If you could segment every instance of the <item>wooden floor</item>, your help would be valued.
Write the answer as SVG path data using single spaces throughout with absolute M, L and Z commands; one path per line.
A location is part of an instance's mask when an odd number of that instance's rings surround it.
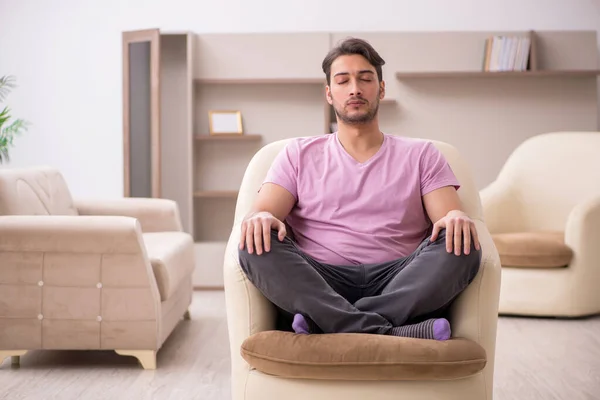
M 23 356 L 20 369 L 12 369 L 8 359 L 0 367 L 0 399 L 14 400 L 27 399 L 38 400 L 95 399 L 230 400 L 229 376 L 230 372 L 224 297 L 222 292 L 195 292 L 191 321 L 182 321 L 159 353 L 157 371 L 143 371 L 134 358 L 118 356 L 113 352 L 71 352 L 45 351 L 31 352 Z M 576 320 L 535 319 L 501 317 L 499 323 L 494 398 L 498 400 L 563 400 L 585 400 L 600 399 L 600 317 Z

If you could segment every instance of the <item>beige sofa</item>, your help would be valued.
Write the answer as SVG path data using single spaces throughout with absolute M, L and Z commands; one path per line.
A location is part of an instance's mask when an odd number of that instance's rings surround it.
M 178 209 L 173 200 L 130 198 L 100 201 L 74 201 L 61 174 L 54 168 L 0 169 L 0 362 L 11 355 L 16 364 L 19 356 L 30 350 L 56 349 L 83 350 L 114 350 L 119 354 L 137 357 L 145 369 L 156 369 L 156 354 L 177 324 L 187 312 L 192 296 L 192 271 L 194 267 L 193 242 L 191 236 L 182 231 Z
M 500 254 L 502 266 L 502 282 L 499 313 L 532 316 L 578 317 L 599 313 L 600 309 L 600 172 L 600 132 L 553 132 L 532 137 L 524 142 L 510 155 L 495 181 L 481 192 L 485 219 Z
M 462 184 L 459 195 L 468 213 L 475 219 L 483 251 L 481 268 L 476 278 L 454 303 L 451 309 L 450 319 L 454 337 L 446 342 L 361 334 L 300 335 L 276 330 L 276 315 L 274 307 L 246 278 L 238 263 L 238 252 L 240 224 L 256 196 L 257 190 L 274 158 L 288 141 L 282 140 L 265 146 L 253 158 L 248 166 L 242 182 L 235 213 L 235 219 L 224 261 L 225 291 L 232 366 L 232 391 L 234 400 L 266 400 L 270 399 L 327 400 L 334 398 L 353 400 L 375 399 L 379 400 L 406 399 L 416 400 L 433 399 L 479 400 L 492 398 L 500 273 L 499 257 L 486 227 L 482 220 L 482 212 L 478 194 L 468 167 L 455 149 L 447 144 L 434 142 L 447 158 Z

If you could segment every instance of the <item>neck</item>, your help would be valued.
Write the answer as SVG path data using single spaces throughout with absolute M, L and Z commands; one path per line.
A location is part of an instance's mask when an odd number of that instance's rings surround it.
M 344 148 L 357 152 L 366 152 L 375 148 L 379 148 L 383 142 L 383 134 L 380 130 L 376 119 L 369 123 L 356 125 L 348 125 L 338 120 L 338 137 Z

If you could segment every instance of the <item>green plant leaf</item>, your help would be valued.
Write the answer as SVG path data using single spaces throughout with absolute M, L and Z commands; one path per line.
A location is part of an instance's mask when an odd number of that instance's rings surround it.
M 10 92 L 10 89 L 12 89 L 16 87 L 15 83 L 15 78 L 16 77 L 8 75 L 10 76 L 4 76 L 0 78 L 0 101 L 3 101 Z
M 4 147 L 0 147 L 0 163 L 2 163 L 4 161 L 9 161 L 9 159 L 8 148 Z
M 9 160 L 9 147 L 13 145 L 14 137 L 24 131 L 28 129 L 28 123 L 21 119 L 11 120 L 10 110 L 8 106 L 5 106 L 0 113 L 0 164 Z M 6 98 L 12 88 L 16 87 L 15 83 L 15 78 L 12 76 L 4 76 L 0 78 L 0 102 Z
M 4 123 L 10 118 L 9 111 L 10 111 L 8 107 L 6 106 L 0 113 L 0 129 Z
M 27 130 L 28 126 L 27 122 L 21 119 L 16 119 L 11 124 L 4 128 L 3 128 L 1 132 L 4 137 L 8 138 L 9 143 L 12 145 L 12 139 L 17 135 L 21 134 L 21 132 Z

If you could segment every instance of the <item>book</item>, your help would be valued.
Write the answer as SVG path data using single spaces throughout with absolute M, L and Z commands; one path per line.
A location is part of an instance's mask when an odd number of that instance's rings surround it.
M 508 71 L 524 71 L 528 69 L 531 47 L 531 38 L 527 37 L 497 35 L 486 38 L 484 49 L 483 71 L 487 72 Z

